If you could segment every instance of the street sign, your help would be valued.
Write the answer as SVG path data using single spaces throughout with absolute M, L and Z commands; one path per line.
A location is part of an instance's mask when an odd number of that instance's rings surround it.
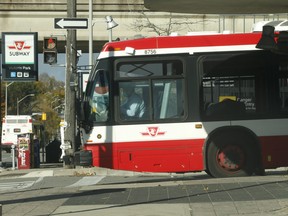
M 87 29 L 88 27 L 88 19 L 86 18 L 55 18 L 54 21 L 54 28 L 57 29 Z
M 2 32 L 2 81 L 12 82 L 13 81 L 38 81 L 38 32 Z

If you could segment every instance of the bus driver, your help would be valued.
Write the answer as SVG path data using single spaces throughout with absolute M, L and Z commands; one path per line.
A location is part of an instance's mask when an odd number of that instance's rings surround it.
M 126 119 L 135 118 L 139 118 L 143 117 L 145 111 L 145 107 L 144 100 L 137 94 L 136 93 L 133 84 L 128 85 L 128 84 L 123 87 L 123 95 L 126 100 L 122 103 L 121 108 L 121 113 L 123 118 Z

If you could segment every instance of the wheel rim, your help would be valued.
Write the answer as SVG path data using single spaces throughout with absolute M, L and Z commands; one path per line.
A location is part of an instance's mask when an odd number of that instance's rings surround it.
M 225 170 L 231 172 L 235 172 L 242 169 L 245 162 L 245 154 L 242 148 L 238 146 L 233 145 L 229 145 L 219 150 L 217 154 L 217 161 L 220 167 L 221 167 Z

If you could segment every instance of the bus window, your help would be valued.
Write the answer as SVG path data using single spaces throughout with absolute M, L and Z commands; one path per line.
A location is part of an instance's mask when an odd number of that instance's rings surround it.
M 288 113 L 288 77 L 283 77 L 279 78 L 279 86 L 281 105 L 281 111 L 285 113 Z
M 205 77 L 202 82 L 203 90 L 203 97 L 205 114 L 208 116 L 216 116 L 232 114 L 236 117 L 236 115 L 242 115 L 245 113 L 255 113 L 256 109 L 255 98 L 255 83 L 252 77 L 240 77 Z
M 236 111 L 228 117 L 231 119 L 236 118 L 253 118 L 253 116 L 259 118 L 265 116 L 266 118 L 271 117 L 279 117 L 280 111 L 285 112 L 285 99 L 288 97 L 287 92 L 287 75 L 285 70 L 281 71 L 281 67 L 277 66 L 279 59 L 275 58 L 271 58 L 272 64 L 265 60 L 265 54 L 259 52 L 250 54 L 245 53 L 234 55 L 231 57 L 224 55 L 210 56 L 203 61 L 203 74 L 205 74 L 202 80 L 202 88 L 203 112 L 204 116 L 209 117 L 213 115 L 217 118 L 225 116 L 233 111 Z M 224 98 L 226 97 L 238 102 L 229 104 L 228 111 L 223 110 L 226 105 L 228 108 L 228 103 L 221 103 L 220 98 Z M 254 58 L 255 64 L 245 64 L 252 57 Z M 220 107 L 223 108 L 221 115 L 219 115 Z M 236 103 L 239 107 L 239 109 L 235 109 Z M 233 109 L 229 106 L 233 105 Z M 211 65 L 209 63 L 211 59 Z
M 162 119 L 179 117 L 184 114 L 183 111 L 184 110 L 183 103 L 183 92 L 182 90 L 183 88 L 181 79 L 177 80 L 173 80 L 157 81 L 153 82 L 153 88 L 154 102 L 153 106 L 154 110 L 154 119 Z
M 115 78 L 119 80 L 119 106 L 120 120 L 162 120 L 178 118 L 182 118 L 184 115 L 184 78 L 183 63 L 179 60 L 168 60 L 166 59 L 154 61 L 148 59 L 145 61 L 119 62 L 116 67 Z M 138 103 L 129 100 L 129 94 L 131 94 L 134 101 Z
M 109 99 L 109 86 L 108 81 L 107 74 L 104 70 L 99 70 L 96 75 L 93 85 L 94 85 L 92 89 L 95 91 L 91 91 L 91 96 L 89 101 L 90 111 L 89 119 L 93 121 L 100 122 L 104 122 L 108 120 Z
M 121 82 L 119 83 L 120 95 L 120 118 L 123 120 L 133 120 L 146 119 L 149 115 L 149 104 L 147 93 L 148 95 L 148 82 L 142 81 L 140 82 Z
M 248 114 L 253 114 L 261 112 L 262 106 L 263 108 L 261 97 L 262 93 L 258 91 L 262 82 L 258 78 L 258 73 L 263 75 L 262 64 L 256 65 L 241 64 L 241 66 L 235 67 L 235 64 L 246 60 L 250 56 L 243 54 L 229 56 L 225 55 L 209 56 L 203 62 L 204 76 L 202 80 L 202 97 L 203 102 L 202 107 L 204 116 L 216 118 L 229 117 L 230 119 L 242 117 Z
M 127 62 L 123 63 L 119 63 L 117 66 L 116 74 L 116 78 L 131 78 L 140 77 L 147 78 L 149 77 L 164 76 L 183 75 L 183 66 L 181 61 L 177 60 L 170 60 L 172 61 L 166 60 L 168 61 L 158 62 L 151 62 L 147 61 L 139 62 L 133 62 L 129 63 Z

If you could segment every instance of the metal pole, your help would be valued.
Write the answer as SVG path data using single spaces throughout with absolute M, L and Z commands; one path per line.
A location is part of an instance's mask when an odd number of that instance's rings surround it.
M 8 87 L 10 83 L 8 85 L 6 82 L 5 96 L 5 117 L 7 116 L 7 112 L 8 98 L 7 100 L 8 94 Z
M 2 141 L 0 138 L 0 168 L 2 165 Z M 0 82 L 0 84 L 0 101 L 1 103 L 1 89 L 2 87 Z M 0 216 L 2 215 L 2 207 L 0 204 Z M 3 118 L 1 114 L 1 111 L 0 114 L 0 118 L 2 122 L 2 118 Z M 1 108 L 1 104 L 0 103 L 0 108 Z
M 14 83 L 15 82 L 10 82 L 9 84 L 6 83 L 5 99 L 5 116 L 7 116 L 8 112 L 8 87 Z
M 109 42 L 112 42 L 112 29 L 113 28 L 109 29 Z
M 21 102 L 28 97 L 36 96 L 34 95 L 36 94 L 30 94 L 25 96 L 21 99 L 19 101 L 17 97 L 17 105 L 16 103 L 17 107 L 17 115 L 19 115 L 19 103 Z
M 11 148 L 12 158 L 12 170 L 15 170 L 15 145 L 13 144 Z
M 17 117 L 19 114 L 19 105 L 18 96 L 17 98 L 17 105 L 16 103 L 17 109 Z
M 93 0 L 89 0 L 89 17 L 88 21 L 89 27 L 88 25 L 89 29 L 89 65 L 93 65 Z

